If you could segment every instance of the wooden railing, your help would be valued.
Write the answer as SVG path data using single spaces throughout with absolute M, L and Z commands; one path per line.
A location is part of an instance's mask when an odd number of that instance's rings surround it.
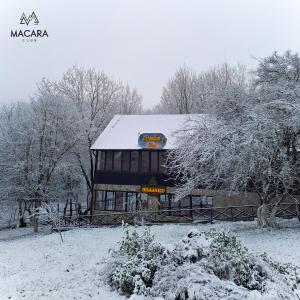
M 88 223 L 103 225 L 115 225 L 123 223 L 121 222 L 130 223 L 151 223 L 172 222 L 176 223 L 197 222 L 213 222 L 213 220 L 227 220 L 231 221 L 244 220 L 253 220 L 256 216 L 257 210 L 257 206 L 253 205 L 247 205 L 245 206 L 215 207 L 205 208 L 192 208 L 151 211 L 120 212 L 110 211 L 106 211 L 98 212 L 92 215 L 88 215 L 77 217 L 67 217 L 64 219 L 65 225 L 71 224 L 79 226 Z M 278 209 L 277 216 L 280 217 L 290 217 L 297 216 L 296 204 L 292 203 L 281 203 Z

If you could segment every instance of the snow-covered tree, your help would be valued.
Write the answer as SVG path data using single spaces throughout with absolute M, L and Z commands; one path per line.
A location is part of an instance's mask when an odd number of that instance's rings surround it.
M 198 97 L 197 90 L 197 86 L 198 82 L 197 80 L 197 76 L 189 67 L 183 66 L 178 69 L 173 77 L 168 81 L 167 85 L 163 89 L 161 100 L 159 107 L 162 112 L 169 113 L 186 114 L 194 112 L 194 106 L 197 102 Z
M 78 129 L 78 124 L 69 102 L 60 97 L 50 83 L 44 80 L 39 86 L 36 94 L 32 99 L 30 103 L 19 103 L 1 108 L 1 120 L 0 133 L 1 153 L 0 164 L 5 176 L 1 176 L 0 189 L 2 197 L 18 200 L 20 208 L 20 216 L 26 209 L 30 215 L 34 210 L 33 206 L 43 201 L 47 201 L 51 198 L 55 198 L 60 192 L 60 186 L 53 185 L 53 179 L 56 175 L 56 172 L 63 162 L 64 158 L 76 144 L 77 140 L 76 133 Z
M 118 98 L 118 105 L 117 112 L 121 114 L 140 114 L 142 111 L 142 98 L 138 93 L 136 89 L 131 90 L 128 84 L 126 86 L 122 86 L 119 93 Z
M 97 136 L 102 132 L 118 108 L 118 98 L 122 85 L 109 78 L 102 72 L 98 72 L 92 69 L 86 70 L 82 68 L 73 67 L 66 72 L 61 80 L 56 83 L 56 86 L 62 96 L 73 103 L 77 112 L 78 120 L 80 124 L 77 134 L 78 142 L 72 152 L 86 182 L 88 193 L 88 197 L 91 195 L 93 174 L 94 158 L 90 149 Z
M 258 226 L 276 226 L 275 216 L 279 203 L 294 193 L 298 186 L 298 167 L 297 142 L 299 131 L 300 100 L 299 96 L 300 76 L 300 60 L 297 54 L 287 53 L 281 56 L 275 53 L 271 56 L 261 60 L 256 71 L 254 85 L 245 90 L 236 85 L 224 90 L 215 99 L 218 109 L 211 112 L 210 121 L 195 119 L 186 124 L 185 130 L 179 133 L 179 148 L 170 153 L 169 160 L 170 173 L 176 174 L 181 180 L 182 184 L 178 190 L 178 196 L 180 197 L 195 188 L 200 187 L 226 190 L 230 193 L 245 191 L 253 191 L 259 194 L 261 201 L 258 211 Z M 214 101 L 212 107 L 216 106 Z
M 163 91 L 160 103 L 154 107 L 153 111 L 157 113 L 177 113 L 181 114 L 198 113 L 206 112 L 210 113 L 224 108 L 222 104 L 224 95 L 230 94 L 234 97 L 247 88 L 249 79 L 246 72 L 246 68 L 243 65 L 231 66 L 225 63 L 214 67 L 206 71 L 199 73 L 198 75 L 189 68 L 185 66 L 178 69 L 174 75 L 163 89 Z M 228 89 L 228 94 L 223 91 Z

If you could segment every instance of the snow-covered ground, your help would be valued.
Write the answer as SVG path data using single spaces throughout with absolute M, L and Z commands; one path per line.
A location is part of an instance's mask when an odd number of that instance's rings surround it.
M 0 231 L 0 299 L 25 299 L 36 300 L 49 299 L 53 300 L 58 299 L 80 299 L 117 300 L 126 298 L 119 295 L 104 284 L 100 275 L 106 260 L 110 258 L 109 250 L 116 247 L 122 235 L 122 229 L 118 227 L 104 227 L 91 229 L 77 229 L 62 233 L 65 241 L 62 243 L 57 233 L 35 235 L 29 234 L 31 229 L 4 230 Z M 299 237 L 300 227 L 298 220 L 281 220 L 281 229 L 272 230 L 256 228 L 254 222 L 219 222 L 215 224 L 157 225 L 151 227 L 151 232 L 155 234 L 157 240 L 165 244 L 177 242 L 191 229 L 206 230 L 213 228 L 232 231 L 239 237 L 243 244 L 253 252 L 258 253 L 266 252 L 275 259 L 282 262 L 290 262 L 300 266 L 300 241 Z

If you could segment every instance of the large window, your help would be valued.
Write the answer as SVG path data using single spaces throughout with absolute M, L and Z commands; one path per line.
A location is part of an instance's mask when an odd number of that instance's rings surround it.
M 114 169 L 112 170 L 117 171 L 121 171 L 122 157 L 122 152 L 120 151 L 115 151 L 114 154 L 114 166 L 113 164 Z
M 96 191 L 96 208 L 100 210 L 105 210 L 105 191 Z
M 99 152 L 97 169 L 102 171 L 115 172 L 149 173 L 163 173 L 165 170 L 164 164 L 165 164 L 165 151 L 149 150 L 124 150 L 122 151 L 104 150 Z
M 105 170 L 105 151 L 100 151 L 99 154 L 98 161 L 99 165 L 98 169 L 101 170 Z
M 139 170 L 139 152 L 137 151 L 131 151 L 131 158 L 130 171 L 133 172 L 138 172 Z
M 112 171 L 113 169 L 113 153 L 114 155 L 113 151 L 106 151 L 105 160 L 106 158 L 105 166 L 105 170 L 108 171 Z
M 125 211 L 126 209 L 126 192 L 115 192 L 116 201 L 114 202 L 116 202 L 115 209 L 117 211 Z
M 96 191 L 96 203 L 95 208 L 99 210 L 112 211 L 136 211 L 138 207 L 138 193 L 132 192 L 124 192 L 104 191 Z M 141 200 L 142 208 L 146 208 L 147 204 L 148 198 L 146 194 L 140 194 Z
M 132 211 L 136 211 L 137 209 L 137 194 L 135 193 L 127 193 L 127 211 L 132 212 Z
M 150 154 L 150 172 L 153 173 L 158 173 L 159 168 L 158 167 L 158 162 L 159 164 L 158 157 L 159 151 L 151 151 Z
M 148 151 L 142 151 L 141 156 L 142 154 L 141 161 L 141 171 L 144 173 L 149 173 L 150 157 L 150 152 Z
M 106 192 L 106 209 L 104 210 L 115 210 L 115 192 Z
M 213 197 L 211 196 L 187 196 L 182 199 L 178 201 L 175 201 L 175 198 L 173 194 L 164 194 L 160 195 L 160 208 L 163 209 L 171 209 L 175 210 L 180 209 L 201 208 L 209 207 L 213 206 Z
M 191 196 L 192 204 L 193 207 L 209 207 L 213 206 L 213 197 L 211 196 Z
M 129 172 L 130 170 L 130 151 L 123 151 L 122 156 L 122 171 L 125 172 Z

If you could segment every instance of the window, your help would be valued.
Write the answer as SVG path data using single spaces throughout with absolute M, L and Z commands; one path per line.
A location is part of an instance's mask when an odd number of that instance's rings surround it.
M 116 197 L 116 211 L 125 211 L 126 209 L 126 204 L 125 206 L 126 200 L 126 193 L 124 192 L 117 192 L 115 193 Z
M 100 210 L 105 210 L 105 191 L 96 191 L 96 208 Z
M 213 206 L 213 197 L 211 196 L 193 196 L 195 195 L 191 196 L 192 204 L 193 207 L 206 207 Z
M 180 200 L 175 201 L 175 198 L 173 194 L 169 194 L 170 207 L 171 209 L 175 209 L 179 208 L 180 204 Z
M 168 194 L 164 194 L 160 195 L 160 208 L 163 209 L 169 209 L 170 205 L 169 198 Z
M 130 160 L 130 151 L 123 151 L 122 156 L 122 171 L 125 172 L 129 172 Z
M 96 209 L 110 211 L 126 211 L 126 192 L 122 192 L 102 191 L 96 191 Z
M 147 210 L 148 208 L 148 194 L 144 193 L 140 193 L 139 196 L 140 194 L 140 205 L 138 204 L 139 209 L 142 208 L 140 209 Z
M 99 154 L 98 161 L 99 159 L 99 165 L 98 169 L 100 170 L 104 170 L 105 168 L 105 153 L 104 151 L 100 151 Z
M 151 158 L 150 171 L 152 173 L 157 173 L 158 171 L 158 153 L 160 152 L 156 151 L 151 151 L 150 154 Z
M 204 206 L 213 206 L 213 197 L 211 196 L 203 196 L 203 198 L 202 202 Z
M 189 209 L 191 206 L 190 199 L 191 198 L 187 196 L 180 200 L 180 208 L 184 208 Z
M 113 168 L 114 166 L 114 171 L 121 171 L 121 164 L 122 152 L 120 151 L 115 151 L 114 154 L 114 161 Z
M 114 170 L 113 169 L 113 152 L 111 151 L 106 151 L 105 160 L 106 158 L 105 170 L 110 171 Z
M 131 163 L 130 161 L 131 165 L 130 168 L 131 172 L 138 172 L 139 160 L 139 152 L 137 151 L 131 151 Z
M 202 204 L 202 196 L 191 196 L 192 200 L 192 206 L 201 206 Z
M 106 192 L 106 210 L 115 210 L 115 192 Z
M 137 194 L 135 193 L 127 193 L 127 211 L 132 212 L 132 211 L 136 211 L 137 205 Z
M 150 155 L 149 151 L 142 151 L 141 168 L 141 172 L 145 173 L 149 173 L 149 169 Z

